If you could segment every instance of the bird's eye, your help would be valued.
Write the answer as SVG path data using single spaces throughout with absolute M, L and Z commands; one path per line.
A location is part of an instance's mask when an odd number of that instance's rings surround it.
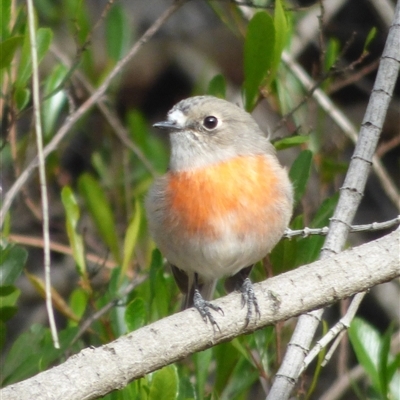
M 218 119 L 216 117 L 212 116 L 208 116 L 204 118 L 203 122 L 203 126 L 207 129 L 211 130 L 217 127 L 218 123 Z

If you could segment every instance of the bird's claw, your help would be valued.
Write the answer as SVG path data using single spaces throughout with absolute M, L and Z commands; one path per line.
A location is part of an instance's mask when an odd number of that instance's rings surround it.
M 204 300 L 198 289 L 194 290 L 193 302 L 194 306 L 199 312 L 205 322 L 210 321 L 215 332 L 215 327 L 221 332 L 220 328 L 210 311 L 211 309 L 220 313 L 224 315 L 223 311 L 220 307 L 215 305 L 208 301 Z
M 256 317 L 260 318 L 261 315 L 257 299 L 255 295 L 253 286 L 249 278 L 246 278 L 243 282 L 242 286 L 241 286 L 240 290 L 242 294 L 242 307 L 247 306 L 247 311 L 245 323 L 247 327 L 251 319 L 253 313 L 252 309 L 255 308 Z

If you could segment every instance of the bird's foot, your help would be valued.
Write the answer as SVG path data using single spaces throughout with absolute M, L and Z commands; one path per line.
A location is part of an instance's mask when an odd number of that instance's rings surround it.
M 198 289 L 194 289 L 193 303 L 194 307 L 198 310 L 204 321 L 207 323 L 207 319 L 212 323 L 213 329 L 217 328 L 221 332 L 219 326 L 211 313 L 210 309 L 219 312 L 224 315 L 223 311 L 220 307 L 216 306 L 210 302 L 205 300 L 200 293 Z
M 246 278 L 243 282 L 240 290 L 242 294 L 242 307 L 247 306 L 246 322 L 244 326 L 248 326 L 249 323 L 253 314 L 253 306 L 255 311 L 256 317 L 260 318 L 261 315 L 257 299 L 255 295 L 253 285 L 250 279 Z

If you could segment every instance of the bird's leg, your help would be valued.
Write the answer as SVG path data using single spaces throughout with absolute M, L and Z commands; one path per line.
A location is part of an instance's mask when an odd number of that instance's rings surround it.
M 194 286 L 193 303 L 194 307 L 198 310 L 204 321 L 207 322 L 207 318 L 211 323 L 215 332 L 215 326 L 221 332 L 220 328 L 212 315 L 209 309 L 219 312 L 223 315 L 223 311 L 220 307 L 216 306 L 209 301 L 205 300 L 202 296 L 200 292 L 199 287 L 198 275 L 199 274 L 195 273 Z
M 253 306 L 255 310 L 256 316 L 260 317 L 260 312 L 258 302 L 254 292 L 253 284 L 249 278 L 249 275 L 253 266 L 249 266 L 241 270 L 236 274 L 230 277 L 226 280 L 225 285 L 227 291 L 239 290 L 242 294 L 242 306 L 247 306 L 246 322 L 245 325 L 246 327 L 249 323 L 253 313 Z

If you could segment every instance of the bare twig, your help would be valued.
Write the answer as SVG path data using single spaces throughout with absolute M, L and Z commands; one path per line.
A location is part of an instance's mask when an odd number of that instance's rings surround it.
M 238 6 L 243 6 L 251 8 L 264 9 L 268 9 L 273 10 L 275 9 L 275 5 L 258 5 L 253 2 L 254 1 L 248 0 L 213 0 L 215 1 L 228 2 L 234 4 Z M 298 6 L 300 7 L 288 7 L 284 8 L 285 13 L 286 12 L 297 12 L 308 9 L 308 7 L 302 7 Z
M 147 30 L 135 44 L 124 58 L 119 61 L 111 72 L 100 86 L 74 113 L 69 116 L 61 128 L 60 128 L 51 141 L 44 149 L 43 154 L 45 158 L 56 149 L 58 145 L 72 127 L 94 104 L 100 100 L 112 81 L 122 70 L 131 59 L 139 50 L 160 28 L 166 21 L 186 0 L 176 0 Z M 0 228 L 3 226 L 5 217 L 13 201 L 20 189 L 30 178 L 33 171 L 38 166 L 38 158 L 36 157 L 28 165 L 5 195 L 3 204 L 0 213 Z
M 391 220 L 383 222 L 374 222 L 369 224 L 357 225 L 351 225 L 349 232 L 354 232 L 373 231 L 387 229 L 395 226 L 400 224 L 400 214 L 397 217 Z M 300 236 L 307 237 L 311 235 L 327 235 L 329 231 L 329 227 L 317 228 L 310 228 L 306 227 L 300 230 L 296 230 L 286 229 L 283 237 L 287 238 L 291 238 L 296 236 Z
M 378 59 L 376 60 L 375 60 L 369 64 L 361 68 L 360 70 L 341 80 L 336 82 L 333 82 L 328 89 L 328 94 L 332 94 L 347 86 L 352 84 L 358 81 L 363 77 L 373 71 L 375 71 L 379 64 L 379 59 Z
M 350 388 L 352 383 L 356 382 L 365 376 L 366 374 L 364 367 L 361 365 L 357 365 L 349 371 L 344 375 L 337 379 L 334 383 L 318 400 L 335 400 L 342 399 L 347 390 Z
M 42 216 L 44 248 L 44 270 L 46 298 L 46 305 L 53 342 L 55 348 L 60 348 L 52 303 L 51 291 L 50 248 L 49 219 L 49 213 L 47 189 L 45 165 L 45 158 L 43 150 L 43 141 L 40 110 L 39 76 L 36 35 L 33 0 L 27 0 L 27 9 L 29 30 L 32 65 L 33 103 L 35 125 L 37 149 L 37 157 L 38 161 L 40 182 L 42 206 Z
M 105 314 L 112 308 L 117 305 L 120 301 L 136 287 L 147 279 L 147 275 L 143 275 L 137 277 L 130 282 L 124 289 L 122 289 L 118 296 L 113 299 L 100 309 L 80 324 L 79 330 L 73 339 L 70 345 L 71 347 L 88 329 L 92 323 L 100 318 Z
M 397 135 L 396 135 L 390 140 L 379 145 L 376 154 L 378 157 L 382 157 L 384 155 L 388 152 L 395 148 L 395 147 L 400 146 L 400 133 L 399 131 Z
M 349 328 L 351 322 L 354 318 L 359 307 L 362 301 L 365 296 L 365 292 L 357 294 L 354 298 L 349 307 L 346 314 L 327 332 L 327 334 L 320 339 L 311 350 L 305 358 L 300 373 L 302 373 L 314 359 L 322 349 L 328 345 L 333 339 L 338 338 L 340 334 Z M 326 365 L 333 353 L 333 351 L 338 345 L 339 341 L 336 341 L 332 346 L 329 352 L 325 356 L 322 366 Z
M 16 243 L 23 245 L 35 247 L 39 248 L 43 248 L 44 246 L 43 238 L 39 237 L 25 236 L 24 235 L 10 234 L 7 238 L 8 241 Z M 94 254 L 86 254 L 86 259 L 91 262 L 95 264 L 103 265 L 108 268 L 115 268 L 118 264 L 111 260 L 107 260 Z M 49 247 L 51 251 L 67 255 L 72 257 L 73 255 L 72 249 L 69 246 L 54 242 L 51 241 Z

